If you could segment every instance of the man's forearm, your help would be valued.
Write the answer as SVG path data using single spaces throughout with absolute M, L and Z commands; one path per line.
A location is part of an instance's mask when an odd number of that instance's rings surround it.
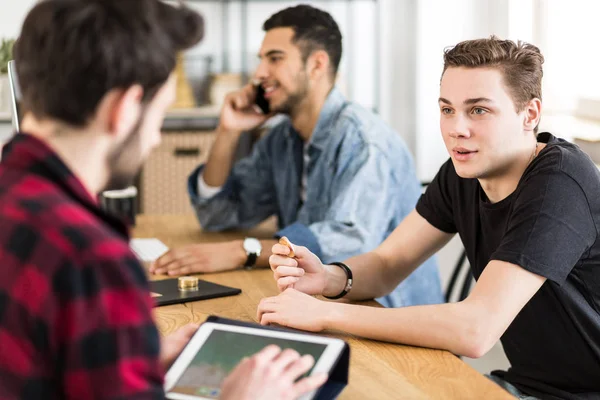
M 266 240 L 260 240 L 262 248 L 261 255 L 258 257 L 256 265 L 258 267 L 269 267 L 269 258 L 272 254 L 271 248 L 278 242 L 273 239 L 268 239 Z
M 389 293 L 397 286 L 400 281 L 398 277 L 392 276 L 391 269 L 386 266 L 384 259 L 375 252 L 368 252 L 345 260 L 344 263 L 348 265 L 352 272 L 353 278 L 353 287 L 349 294 L 345 296 L 345 299 L 352 300 L 365 300 L 383 296 Z M 329 273 L 328 284 L 323 294 L 329 296 L 334 296 L 338 294 L 343 290 L 346 283 L 346 276 L 344 272 L 340 267 L 333 265 L 329 265 L 325 267 Z
M 273 239 L 260 240 L 262 248 L 261 254 L 257 259 L 255 263 L 254 267 L 262 268 L 269 267 L 269 258 L 273 252 L 271 250 L 273 246 L 277 241 Z M 243 247 L 243 240 L 237 240 L 230 243 L 233 245 L 231 251 L 239 251 L 241 256 L 237 257 L 240 261 L 238 266 L 243 266 L 247 260 L 247 256 L 245 251 Z
M 476 358 L 482 356 L 491 346 L 485 332 L 485 321 L 470 304 L 463 302 L 434 305 L 418 306 L 399 308 L 378 308 L 337 303 L 329 303 L 325 320 L 326 329 L 341 330 L 356 335 L 382 341 L 393 342 L 423 347 L 443 349 L 448 350 L 455 354 Z
M 219 129 L 217 132 L 217 137 L 212 147 L 205 167 L 202 174 L 205 183 L 210 186 L 217 187 L 223 186 L 230 174 L 233 163 L 233 159 L 238 145 L 240 134 L 236 132 L 227 132 Z

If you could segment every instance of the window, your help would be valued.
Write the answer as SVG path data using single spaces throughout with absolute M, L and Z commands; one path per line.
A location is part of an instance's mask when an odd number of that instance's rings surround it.
M 534 0 L 534 32 L 535 43 L 539 45 L 545 57 L 543 94 L 545 108 L 548 113 L 565 114 L 577 114 L 582 112 L 582 100 L 596 99 L 600 105 L 600 53 L 597 46 L 597 41 L 600 36 L 600 2 L 584 0 Z M 600 108 L 595 116 L 600 120 Z M 585 113 L 589 115 L 589 105 Z

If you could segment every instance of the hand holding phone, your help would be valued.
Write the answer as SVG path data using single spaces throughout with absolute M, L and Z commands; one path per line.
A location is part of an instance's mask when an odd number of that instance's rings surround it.
M 260 87 L 250 83 L 243 88 L 237 91 L 228 94 L 225 99 L 221 111 L 219 125 L 220 129 L 226 131 L 240 132 L 254 129 L 267 120 L 271 116 L 267 113 L 256 103 L 257 97 L 257 93 Z M 264 101 L 260 103 L 268 107 L 268 102 L 264 97 L 264 91 L 262 97 Z

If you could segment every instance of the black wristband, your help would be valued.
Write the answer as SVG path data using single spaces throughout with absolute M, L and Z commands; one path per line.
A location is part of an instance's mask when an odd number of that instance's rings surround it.
M 346 275 L 347 280 L 344 288 L 341 293 L 337 295 L 332 297 L 323 295 L 325 298 L 333 300 L 339 299 L 343 297 L 351 290 L 353 283 L 353 277 L 351 269 L 345 264 L 341 262 L 331 262 L 330 265 L 335 265 L 343 269 Z

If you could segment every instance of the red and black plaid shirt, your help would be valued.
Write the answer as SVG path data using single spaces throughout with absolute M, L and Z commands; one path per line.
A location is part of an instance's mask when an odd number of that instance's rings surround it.
M 146 399 L 163 398 L 163 370 L 159 363 L 159 334 L 153 321 L 148 283 L 144 270 L 128 247 L 128 230 L 121 222 L 104 213 L 80 182 L 52 150 L 39 139 L 19 133 L 5 148 L 0 167 L 0 399 Z

